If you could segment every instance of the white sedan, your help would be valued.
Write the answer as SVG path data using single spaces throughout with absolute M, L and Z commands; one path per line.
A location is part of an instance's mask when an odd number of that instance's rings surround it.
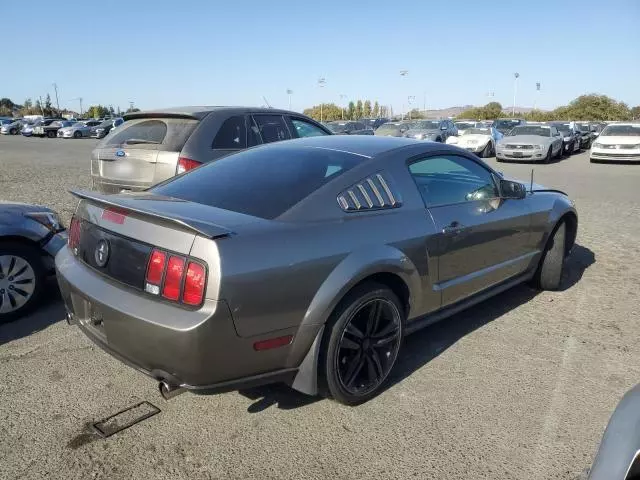
M 627 161 L 640 162 L 640 123 L 619 123 L 607 125 L 593 143 L 591 147 L 590 160 L 592 163 L 608 161 L 620 162 Z
M 475 153 L 484 158 L 490 157 L 495 155 L 495 146 L 498 141 L 503 138 L 503 134 L 492 127 L 475 127 L 467 129 L 460 137 L 448 137 L 446 143 L 456 145 L 459 147 Z

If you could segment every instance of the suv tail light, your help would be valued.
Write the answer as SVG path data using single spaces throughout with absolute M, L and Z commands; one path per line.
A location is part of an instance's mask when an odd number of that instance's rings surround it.
M 188 171 L 193 169 L 201 165 L 201 162 L 196 161 L 185 157 L 179 157 L 177 167 L 176 173 L 181 174 Z
M 79 219 L 74 215 L 71 220 L 68 233 L 68 244 L 74 253 L 77 253 L 77 249 L 79 245 L 80 241 L 81 224 Z
M 145 291 L 153 295 L 160 295 L 166 299 L 192 306 L 199 306 L 204 298 L 206 278 L 206 269 L 204 265 L 198 262 L 188 260 L 181 256 L 170 255 L 155 248 L 151 254 L 145 278 Z

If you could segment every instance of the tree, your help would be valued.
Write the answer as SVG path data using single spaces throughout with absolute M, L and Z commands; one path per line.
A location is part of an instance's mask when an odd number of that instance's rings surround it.
M 109 110 L 107 107 L 100 105 L 92 105 L 87 109 L 85 114 L 87 118 L 99 118 L 104 117 L 109 115 Z
M 44 104 L 44 109 L 45 115 L 51 116 L 53 112 L 50 95 L 47 93 Z
M 109 106 L 109 112 L 111 116 L 115 116 L 115 111 L 113 107 L 114 106 Z
M 636 106 L 632 108 L 631 107 L 630 113 L 631 111 L 632 119 L 633 120 L 635 120 L 640 119 L 640 106 Z
M 378 101 L 375 101 L 372 111 L 372 112 L 373 117 L 377 117 L 376 118 L 380 116 L 380 107 Z
M 372 113 L 372 109 L 370 100 L 366 100 L 364 103 L 363 110 L 363 115 L 366 119 L 367 118 L 371 117 Z
M 25 99 L 23 106 L 24 109 L 29 109 L 33 108 L 33 103 L 31 98 L 26 98 L 28 99 Z
M 138 112 L 141 110 L 135 107 L 129 107 L 126 111 L 125 113 L 133 113 Z
M 355 119 L 359 119 L 362 118 L 363 114 L 363 104 L 361 100 L 358 100 L 356 104 L 355 111 Z
M 380 105 L 380 117 L 384 117 L 388 118 L 390 116 L 390 112 L 389 109 L 386 105 L 382 105 L 381 107 Z
M 322 107 L 318 105 L 308 108 L 303 111 L 304 114 L 316 120 L 325 122 L 327 121 L 340 120 L 342 117 L 342 109 L 337 105 L 333 103 L 326 104 L 323 102 Z
M 348 105 L 348 109 L 347 110 L 348 116 L 347 116 L 349 120 L 353 120 L 355 116 L 355 112 L 356 108 L 354 102 L 352 101 L 350 101 Z
M 484 119 L 492 119 L 496 118 L 500 116 L 502 112 L 502 105 L 497 102 L 491 102 L 484 106 Z

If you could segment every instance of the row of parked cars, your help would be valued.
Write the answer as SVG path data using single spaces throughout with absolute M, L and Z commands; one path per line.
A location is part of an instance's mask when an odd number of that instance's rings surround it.
M 46 117 L 39 120 L 31 121 L 27 119 L 20 119 L 6 118 L 0 119 L 0 133 L 7 135 L 16 135 L 21 134 L 27 137 L 33 136 L 43 138 L 74 138 L 76 139 L 89 137 L 96 138 L 103 138 L 114 128 L 122 124 L 124 121 L 121 117 L 104 119 L 88 119 L 82 120 L 59 118 L 61 117 Z
M 165 399 L 185 390 L 215 392 L 280 381 L 310 395 L 321 393 L 352 406 L 379 394 L 394 366 L 405 335 L 520 282 L 529 281 L 543 289 L 559 288 L 563 263 L 571 251 L 577 232 L 577 217 L 574 205 L 563 192 L 531 188 L 507 179 L 466 150 L 403 138 L 365 138 L 333 136 L 330 129 L 302 115 L 278 110 L 211 107 L 173 109 L 132 114 L 94 150 L 92 163 L 107 160 L 138 179 L 144 171 L 130 171 L 132 157 L 149 172 L 160 167 L 164 179 L 207 163 L 209 164 L 144 191 L 106 195 L 100 192 L 74 191 L 79 200 L 67 234 L 53 211 L 18 204 L 10 216 L 0 216 L 0 239 L 7 233 L 12 241 L 0 243 L 0 322 L 29 305 L 39 292 L 38 275 L 51 271 L 51 258 L 41 264 L 45 252 L 33 250 L 53 237 L 58 242 L 45 253 L 53 256 L 68 320 L 103 349 L 157 380 Z M 591 475 L 591 480 L 634 478 L 639 474 L 637 424 L 638 389 L 626 396 L 609 425 Z M 475 135 L 474 128 L 498 131 L 495 126 L 476 122 L 458 130 L 458 136 Z M 544 215 L 531 215 L 531 224 L 523 231 L 522 215 L 530 215 L 533 207 Z M 432 259 L 425 258 L 424 245 L 437 245 Z M 33 242 L 16 241 L 19 230 L 33 237 Z M 448 241 L 464 231 L 465 245 Z M 145 186 L 128 183 L 121 190 L 142 190 Z M 455 219 L 461 217 L 474 220 L 467 228 Z M 512 128 L 547 128 L 552 126 L 522 125 Z M 490 214 L 508 204 L 502 215 Z M 506 237 L 499 232 L 507 229 L 516 233 Z M 312 136 L 292 143 L 279 141 Z

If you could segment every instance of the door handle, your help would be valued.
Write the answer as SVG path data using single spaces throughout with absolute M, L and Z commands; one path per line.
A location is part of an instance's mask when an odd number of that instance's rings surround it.
M 457 234 L 465 227 L 457 221 L 453 221 L 449 225 L 444 227 L 442 231 L 443 234 Z

